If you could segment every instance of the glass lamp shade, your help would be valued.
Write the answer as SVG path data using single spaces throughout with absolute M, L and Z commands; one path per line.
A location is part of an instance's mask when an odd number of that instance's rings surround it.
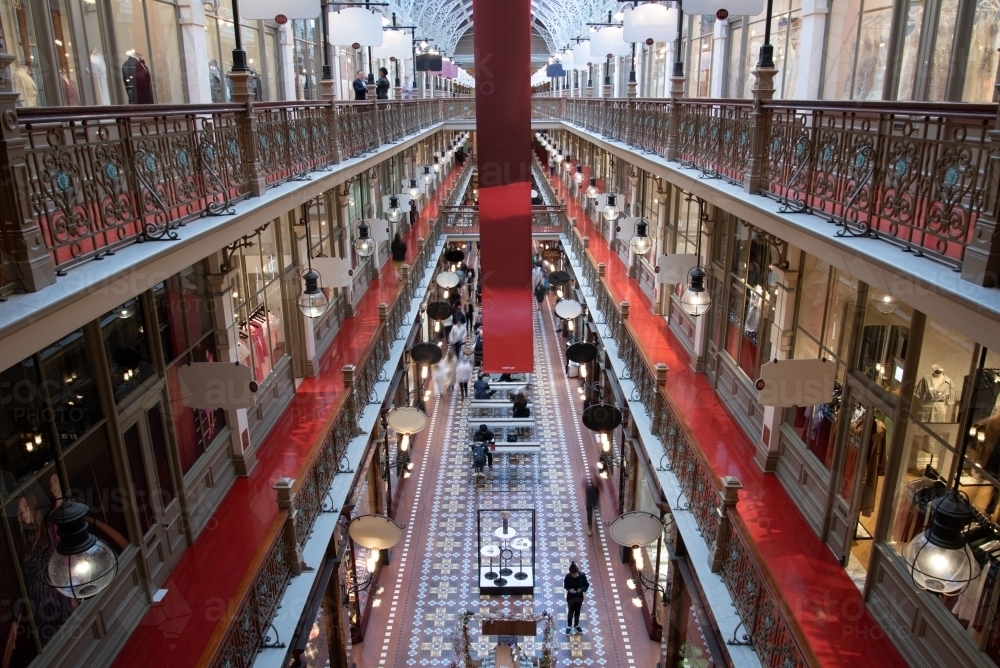
M 433 177 L 430 171 L 430 166 L 425 166 L 424 170 L 424 174 L 423 176 L 425 183 L 429 184 L 432 181 Z
M 887 293 L 878 293 L 873 299 L 874 305 L 877 310 L 884 314 L 890 314 L 895 312 L 898 307 L 898 301 Z
M 119 319 L 128 319 L 135 315 L 138 305 L 138 300 L 136 297 L 125 302 L 115 309 L 115 313 Z
M 597 186 L 597 177 L 590 177 L 589 185 L 585 192 L 586 196 L 590 199 L 596 199 L 600 192 Z
M 390 196 L 390 205 L 386 212 L 386 216 L 387 220 L 393 223 L 399 222 L 402 218 L 403 214 L 399 206 L 398 196 Z
M 697 317 L 708 311 L 711 306 L 711 298 L 705 288 L 705 284 L 706 272 L 700 267 L 695 267 L 689 274 L 689 284 L 683 293 L 680 299 L 680 303 L 685 312 L 693 317 Z
M 408 193 L 411 199 L 415 199 L 419 198 L 420 194 L 420 190 L 418 186 L 415 178 L 410 178 L 410 186 L 408 190 Z
M 440 173 L 440 168 L 439 159 L 440 158 L 436 157 L 434 159 L 434 163 L 432 168 L 435 173 Z
M 304 315 L 310 318 L 320 317 L 327 310 L 329 303 L 328 299 L 326 295 L 319 286 L 320 278 L 320 273 L 310 267 L 303 275 L 305 286 L 303 292 L 297 297 L 297 303 L 300 310 Z
M 620 210 L 616 205 L 616 198 L 614 194 L 609 193 L 607 196 L 607 203 L 602 212 L 603 217 L 608 221 L 613 222 L 620 216 Z
M 364 257 L 372 255 L 375 251 L 375 243 L 369 234 L 369 225 L 363 221 L 357 225 L 358 237 L 354 243 L 355 249 L 359 256 Z
M 573 181 L 577 184 L 583 183 L 584 177 L 582 165 L 577 164 L 576 168 L 576 172 L 573 176 Z
M 568 172 L 572 170 L 573 167 L 571 158 L 567 157 L 563 165 L 564 170 Z
M 980 569 L 968 545 L 965 528 L 973 519 L 971 507 L 967 497 L 963 493 L 953 490 L 932 503 L 930 526 L 906 545 L 903 556 L 910 566 L 913 582 L 920 588 L 939 594 L 955 594 L 963 590 L 970 581 L 978 577 Z
M 647 254 L 652 248 L 652 241 L 647 234 L 648 224 L 644 221 L 640 220 L 636 225 L 636 231 L 630 242 L 630 246 L 632 250 L 636 255 L 643 256 Z
M 64 596 L 80 600 L 95 596 L 108 587 L 117 575 L 118 565 L 117 557 L 107 544 L 90 533 L 86 517 L 92 511 L 88 505 L 73 498 L 66 498 L 48 514 L 47 521 L 56 527 L 59 542 L 48 562 L 44 577 L 47 583 Z
M 555 158 L 554 158 L 556 162 L 561 164 L 565 159 L 563 155 L 561 149 L 555 156 Z

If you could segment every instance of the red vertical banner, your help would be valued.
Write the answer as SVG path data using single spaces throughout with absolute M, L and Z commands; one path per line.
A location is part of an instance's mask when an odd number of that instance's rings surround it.
M 530 0 L 473 0 L 477 126 L 477 164 L 478 170 L 484 341 L 483 370 L 491 372 L 533 372 L 533 332 L 534 316 L 531 289 L 531 237 Z

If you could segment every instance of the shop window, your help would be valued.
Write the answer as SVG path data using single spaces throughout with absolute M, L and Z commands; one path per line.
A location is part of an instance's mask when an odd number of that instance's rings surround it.
M 234 322 L 238 361 L 250 367 L 258 383 L 262 383 L 276 367 L 286 353 L 281 273 L 277 245 L 275 241 L 276 224 L 271 224 L 261 231 L 253 247 L 239 249 L 233 260 L 238 269 L 231 277 L 230 290 L 234 308 Z
M 775 98 L 793 99 L 795 92 L 795 83 L 798 76 L 798 54 L 801 25 L 801 4 L 795 1 L 790 7 L 788 0 L 778 0 L 773 3 L 771 43 L 774 48 L 773 59 L 778 72 L 774 80 Z M 756 67 L 764 40 L 764 31 L 767 15 L 766 11 L 758 16 L 744 18 L 749 32 L 742 48 L 742 86 L 738 89 L 731 89 L 731 94 L 735 97 L 751 98 L 753 85 L 755 80 L 752 71 Z
M 25 595 L 16 577 L 0 577 L 0 656 L 5 657 L 4 667 L 13 668 L 26 668 L 38 654 L 34 635 L 32 631 L 31 610 L 26 604 Z M 0 540 L 0 572 L 7 574 L 15 574 L 15 556 L 20 556 L 11 553 L 7 540 Z M 8 523 L 16 523 L 16 507 L 11 506 L 6 513 Z M 15 544 L 15 549 L 21 546 Z M 0 538 L 4 538 L 0 531 Z
M 873 381 L 880 388 L 891 395 L 898 396 L 910 336 L 913 311 L 909 306 L 900 303 L 890 296 L 871 288 L 865 311 L 863 329 L 861 333 L 860 349 L 856 369 Z
M 318 68 L 322 64 L 317 62 L 317 35 L 316 20 L 292 20 L 294 70 L 295 72 L 295 86 L 296 100 L 310 100 L 318 98 L 317 81 Z M 353 73 L 350 78 L 353 79 Z
M 65 449 L 82 436 L 103 417 L 90 363 L 90 357 L 83 331 L 77 330 L 40 352 L 37 358 L 41 364 L 43 388 L 48 398 L 51 421 L 55 428 L 61 447 Z
M 6 49 L 15 59 L 10 67 L 11 82 L 14 92 L 20 93 L 16 106 L 23 107 L 42 106 L 46 104 L 42 67 L 38 51 L 39 46 L 35 30 L 35 21 L 34 12 L 38 9 L 38 4 L 21 0 L 0 0 L 0 25 L 3 29 Z
M 59 75 L 59 84 L 63 104 L 70 106 L 79 106 L 82 102 L 81 93 L 80 68 L 77 62 L 74 36 L 70 28 L 70 18 L 67 11 L 67 0 L 49 0 L 49 5 L 53 42 L 55 50 L 55 61 Z
M 961 101 L 986 103 L 993 101 L 995 78 L 998 66 L 998 50 L 1000 50 L 1000 8 L 994 0 L 978 0 L 973 18 L 972 35 L 965 67 L 965 77 Z
M 180 380 L 178 371 L 180 367 L 189 362 L 214 362 L 218 360 L 214 334 L 209 334 L 168 367 L 166 376 L 168 391 L 170 397 L 169 412 L 173 423 L 182 475 L 186 474 L 219 435 L 225 425 L 225 410 L 193 409 L 183 404 Z
M 153 1 L 146 2 L 147 22 L 149 27 L 150 57 L 156 77 L 154 79 L 154 99 L 161 104 L 182 104 L 186 102 L 185 84 L 181 67 L 177 66 L 183 62 L 180 45 L 178 8 L 171 2 Z
M 724 348 L 735 363 L 750 378 L 756 378 L 759 366 L 770 357 L 770 341 L 766 331 L 773 314 L 773 281 L 770 268 L 774 260 L 774 247 L 740 220 L 736 226 L 729 284 L 728 309 Z
M 882 98 L 883 82 L 888 66 L 888 45 L 892 20 L 892 0 L 848 0 L 834 19 L 832 26 L 840 30 L 831 30 L 826 62 L 827 71 L 823 97 L 829 99 L 876 100 Z
M 145 535 L 155 522 L 155 517 L 150 498 L 151 489 L 142 455 L 142 445 L 138 422 L 124 431 L 123 436 L 132 489 L 136 503 L 136 509 L 142 534 Z
M 53 432 L 51 426 L 52 412 L 49 408 L 39 371 L 36 356 L 32 356 L 0 373 L 0 436 L 4 445 L 0 453 L 0 497 L 7 499 L 17 492 L 18 481 L 32 477 L 54 460 Z M 93 394 L 94 390 L 88 378 L 87 392 Z M 84 385 L 80 383 L 75 391 L 82 394 Z
M 166 436 L 160 406 L 155 406 L 146 412 L 152 446 L 153 459 L 155 464 L 160 497 L 162 507 L 166 508 L 175 497 L 175 490 L 170 471 L 169 456 L 166 441 Z
M 856 280 L 812 256 L 805 253 L 802 263 L 792 359 L 825 359 L 836 365 L 834 389 L 829 401 L 815 406 L 794 406 L 786 410 L 785 420 L 804 445 L 828 471 L 832 466 L 837 427 L 840 423 L 842 393 L 847 371 L 845 354 L 849 347 L 858 288 Z
M 137 297 L 128 301 L 101 317 L 100 322 L 113 393 L 117 404 L 121 404 L 148 380 L 157 376 L 150 351 L 148 326 L 141 299 Z
M 207 65 L 212 102 L 228 102 L 232 100 L 232 85 L 227 75 L 232 66 L 232 53 L 236 46 L 235 37 L 235 26 L 231 7 L 226 3 L 222 3 L 214 14 L 210 12 L 206 14 L 206 37 L 209 58 Z M 259 27 L 260 22 L 241 20 L 241 43 L 247 58 L 247 64 L 252 71 L 249 85 L 256 101 L 263 101 L 264 97 L 263 83 L 260 74 L 262 66 L 260 48 Z
M 897 95 L 897 100 L 911 100 L 916 98 L 914 88 L 917 80 L 917 69 L 925 65 L 919 62 L 919 55 L 924 9 L 924 0 L 909 0 L 906 9 L 905 25 L 902 42 L 899 84 Z

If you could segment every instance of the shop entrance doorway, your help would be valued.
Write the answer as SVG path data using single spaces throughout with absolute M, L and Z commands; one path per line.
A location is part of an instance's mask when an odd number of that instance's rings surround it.
M 847 401 L 848 410 L 842 413 L 841 418 L 849 420 L 839 458 L 838 474 L 834 478 L 834 498 L 830 514 L 827 542 L 856 583 L 861 587 L 866 576 L 876 533 L 875 525 L 889 457 L 888 449 L 894 427 L 889 407 L 863 396 L 862 392 L 855 390 Z

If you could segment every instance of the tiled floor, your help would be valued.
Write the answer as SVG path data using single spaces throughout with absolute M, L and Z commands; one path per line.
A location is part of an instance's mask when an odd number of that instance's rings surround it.
M 279 477 L 297 477 L 329 413 L 336 410 L 342 400 L 342 367 L 346 364 L 357 364 L 379 322 L 378 303 L 391 303 L 400 286 L 393 278 L 392 262 L 384 263 L 379 280 L 372 284 L 356 308 L 354 318 L 347 318 L 322 359 L 317 376 L 303 380 L 292 402 L 257 451 L 258 464 L 248 477 L 237 480 L 202 533 L 183 556 L 163 586 L 169 592 L 161 603 L 153 605 L 114 662 L 117 668 L 137 666 L 194 666 L 236 591 L 278 511 L 273 484 Z M 460 172 L 453 170 L 406 238 L 409 258 L 417 255 L 417 237 L 427 237 L 428 221 L 436 215 L 441 198 Z
M 852 579 L 825 544 L 820 541 L 774 475 L 764 474 L 754 461 L 755 448 L 718 398 L 707 376 L 691 371 L 685 351 L 670 332 L 665 319 L 652 313 L 650 302 L 633 279 L 628 278 L 626 266 L 609 250 L 608 245 L 561 180 L 556 179 L 553 184 L 560 197 L 566 200 L 570 217 L 577 217 L 580 233 L 591 238 L 590 251 L 597 261 L 607 264 L 606 279 L 616 300 L 630 302 L 630 320 L 650 363 L 665 362 L 670 368 L 666 387 L 719 476 L 738 476 L 744 487 L 740 494 L 739 510 L 750 530 L 756 544 L 823 666 L 901 666 L 906 665 L 889 639 L 864 608 L 861 595 Z
M 626 602 L 632 597 L 624 582 L 629 577 L 599 521 L 592 538 L 587 536 L 582 484 L 593 462 L 592 435 L 584 433 L 578 415 L 581 408 L 574 382 L 567 378 L 559 361 L 557 334 L 550 305 L 536 323 L 535 346 L 536 373 L 533 378 L 533 416 L 536 420 L 536 436 L 543 444 L 543 455 L 530 457 L 515 469 L 499 455 L 484 491 L 476 492 L 472 484 L 467 429 L 470 414 L 467 402 L 447 393 L 431 407 L 433 411 L 422 451 L 416 453 L 418 470 L 404 490 L 397 520 L 408 524 L 402 542 L 379 581 L 385 586 L 382 605 L 374 610 L 364 642 L 354 648 L 353 658 L 360 668 L 412 665 L 446 666 L 452 655 L 452 634 L 458 614 L 464 610 L 553 612 L 562 628 L 565 624 L 565 593 L 561 584 L 570 561 L 574 559 L 590 578 L 591 588 L 581 616 L 582 636 L 559 635 L 559 665 L 636 666 L 653 667 L 659 659 L 660 643 L 649 640 L 641 612 Z M 475 578 L 477 559 L 476 508 L 534 508 L 537 514 L 535 540 L 539 581 L 533 596 L 480 597 Z M 481 657 L 488 653 L 491 643 L 474 632 L 474 651 Z M 613 517 L 612 498 L 603 498 L 604 519 Z M 530 641 L 522 646 L 531 653 L 540 648 Z

